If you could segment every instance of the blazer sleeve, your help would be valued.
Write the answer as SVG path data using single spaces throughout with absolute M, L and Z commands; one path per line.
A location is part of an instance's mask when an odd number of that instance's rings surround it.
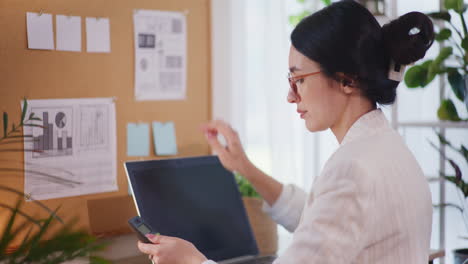
M 301 222 L 294 233 L 291 245 L 286 249 L 284 254 L 275 260 L 274 264 L 332 263 L 351 264 L 364 247 L 364 242 L 365 215 L 368 209 L 372 188 L 363 170 L 354 163 L 350 162 L 339 167 L 325 169 L 314 184 L 311 195 L 305 207 Z
M 290 232 L 293 232 L 298 226 L 307 197 L 306 192 L 300 188 L 294 185 L 290 184 L 291 185 L 284 185 L 284 186 L 280 195 L 276 202 L 271 206 L 264 202 L 263 207 L 263 211 L 270 215 L 274 221 L 281 225 Z

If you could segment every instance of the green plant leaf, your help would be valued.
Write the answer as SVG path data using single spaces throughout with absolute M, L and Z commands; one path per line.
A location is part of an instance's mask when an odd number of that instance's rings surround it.
M 445 28 L 441 30 L 440 31 L 440 32 L 436 34 L 435 39 L 437 41 L 441 42 L 447 40 L 451 37 L 452 33 L 451 29 Z
M 3 126 L 4 138 L 8 137 L 7 136 L 8 124 L 8 115 L 5 111 L 3 114 Z
M 305 0 L 297 0 L 297 2 L 302 4 L 305 3 Z
M 444 21 L 450 22 L 451 20 L 451 16 L 449 12 L 447 11 L 443 11 L 439 12 L 435 12 L 426 14 L 431 18 L 441 20 L 446 20 Z
M 439 53 L 439 54 L 436 58 L 433 63 L 437 64 L 438 65 L 442 64 L 448 57 L 453 54 L 453 48 L 451 47 L 443 47 Z
M 408 69 L 405 75 L 404 79 L 405 83 L 408 88 L 412 88 L 423 87 L 424 82 L 425 84 L 427 74 L 427 70 L 425 69 L 420 65 L 416 65 Z
M 433 62 L 429 65 L 428 70 L 428 76 L 434 76 L 438 74 L 442 73 L 445 71 L 441 68 L 445 60 L 453 54 L 453 48 L 451 47 L 445 47 L 443 48 L 442 48 L 438 55 Z
M 88 263 L 93 264 L 110 264 L 111 262 L 103 258 L 96 256 L 90 256 L 89 260 L 90 262 Z
M 260 197 L 260 196 L 253 187 L 250 182 L 239 174 L 235 174 L 235 178 L 239 189 L 239 191 L 243 197 Z
M 19 207 L 20 207 L 22 200 L 18 199 L 15 207 L 11 210 L 11 214 L 7 224 L 3 230 L 2 232 L 2 236 L 0 239 L 0 256 L 4 255 L 5 254 L 9 244 L 14 238 L 12 235 L 12 230 L 14 222 L 15 224 L 16 217 L 19 211 Z
M 432 206 L 435 208 L 446 207 L 451 207 L 456 209 L 462 213 L 463 213 L 463 208 L 458 205 L 451 203 L 446 203 L 442 204 L 438 204 Z
M 458 113 L 453 103 L 450 99 L 446 99 L 442 101 L 440 106 L 437 112 L 438 117 L 440 120 L 453 121 L 461 121 L 460 116 L 459 118 Z
M 445 9 L 449 10 L 453 10 L 459 13 L 462 13 L 464 8 L 464 4 L 463 0 L 445 0 L 444 3 L 444 5 Z
M 27 110 L 28 106 L 28 104 L 26 98 L 24 98 L 23 102 L 23 106 L 21 116 L 21 120 L 20 125 L 22 125 L 24 123 Z
M 457 71 L 449 71 L 447 77 L 453 92 L 459 100 L 463 101 L 465 97 L 465 82 L 463 76 Z
M 461 47 L 466 51 L 468 51 L 468 38 L 466 37 L 462 40 L 461 45 Z
M 322 0 L 323 3 L 327 6 L 331 4 L 331 0 Z
M 424 87 L 429 83 L 435 78 L 435 74 L 429 72 L 429 68 L 433 63 L 432 59 L 427 61 L 423 63 L 424 64 L 414 66 L 407 70 L 404 80 L 406 85 L 410 88 Z
M 468 149 L 466 148 L 464 148 L 466 147 L 462 145 L 460 149 L 460 153 L 465 157 L 465 159 L 467 162 L 468 164 Z
M 300 13 L 296 15 L 293 15 L 289 16 L 289 23 L 294 26 L 298 24 L 302 19 L 311 14 L 310 13 L 310 12 L 305 10 Z
M 44 127 L 44 126 L 36 124 L 31 124 L 27 123 L 29 124 L 24 124 L 24 126 L 33 127 L 45 128 Z
M 445 179 L 454 184 L 458 187 L 463 194 L 465 198 L 465 200 L 468 196 L 468 184 L 462 180 L 459 180 L 455 177 L 457 176 L 444 176 Z
M 460 168 L 452 159 L 448 159 L 449 162 L 453 169 L 454 169 L 455 173 L 455 179 L 457 182 L 458 184 L 461 180 L 462 182 L 462 173 Z

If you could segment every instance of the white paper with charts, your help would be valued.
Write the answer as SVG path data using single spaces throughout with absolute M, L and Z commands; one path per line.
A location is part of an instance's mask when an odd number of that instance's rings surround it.
M 186 18 L 184 14 L 179 12 L 174 12 L 150 10 L 143 10 L 139 9 L 134 11 L 135 64 L 135 96 L 136 100 L 182 100 L 186 98 Z
M 103 192 L 114 191 L 118 189 L 116 179 L 116 126 L 115 105 L 112 98 L 94 98 L 90 99 L 66 99 L 32 100 L 28 101 L 27 116 L 32 112 L 42 121 L 36 121 L 37 126 L 25 127 L 24 134 L 29 136 L 24 144 L 25 150 L 25 193 L 34 199 L 41 200 Z

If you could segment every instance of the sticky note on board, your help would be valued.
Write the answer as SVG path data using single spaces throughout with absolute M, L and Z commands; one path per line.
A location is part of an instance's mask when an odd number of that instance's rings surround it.
M 31 49 L 54 50 L 54 36 L 53 29 L 52 14 L 26 12 L 28 13 L 26 14 L 27 26 L 28 48 Z
M 66 51 L 71 51 L 80 52 L 81 50 L 81 16 L 76 16 L 56 15 L 56 32 L 57 50 Z
M 111 51 L 110 42 L 110 23 L 109 18 L 102 18 L 86 17 L 85 22 L 86 20 L 86 34 L 87 52 L 97 52 L 108 53 Z
M 127 123 L 127 156 L 148 156 L 150 147 L 150 139 L 149 124 L 145 123 L 141 123 L 137 124 L 133 123 Z
M 153 130 L 154 144 L 156 155 L 177 155 L 177 148 L 175 132 L 175 127 L 173 122 L 164 122 L 166 123 L 158 122 L 152 122 Z

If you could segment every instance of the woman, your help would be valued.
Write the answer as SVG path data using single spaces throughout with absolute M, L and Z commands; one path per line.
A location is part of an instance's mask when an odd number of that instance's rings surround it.
M 273 263 L 278 264 L 329 263 L 405 263 L 428 263 L 431 230 L 432 208 L 429 188 L 421 169 L 397 132 L 393 130 L 377 105 L 394 103 L 401 75 L 400 66 L 410 64 L 422 58 L 434 40 L 433 23 L 423 14 L 414 12 L 405 15 L 381 28 L 369 11 L 355 2 L 345 0 L 333 4 L 301 21 L 291 34 L 291 45 L 289 57 L 289 76 L 290 90 L 287 98 L 289 103 L 294 103 L 308 130 L 314 132 L 330 128 L 340 143 L 340 147 L 327 162 L 321 174 L 317 177 L 309 194 L 294 185 L 284 185 L 257 169 L 246 157 L 236 132 L 225 123 L 217 120 L 203 127 L 209 143 L 227 169 L 240 172 L 251 182 L 267 203 L 264 209 L 277 221 L 294 234 L 291 246 Z M 140 251 L 151 255 L 155 263 L 209 264 L 214 262 L 207 259 L 189 242 L 176 238 L 161 236 L 150 236 L 155 245 L 139 243 Z M 227 139 L 227 147 L 222 146 L 217 139 L 218 132 Z

